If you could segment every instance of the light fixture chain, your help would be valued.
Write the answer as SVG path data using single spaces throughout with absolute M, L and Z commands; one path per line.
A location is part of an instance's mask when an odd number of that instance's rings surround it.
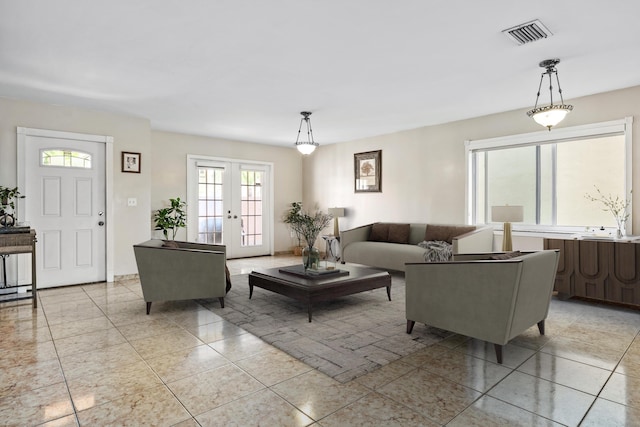
M 535 101 L 534 109 L 537 108 L 538 103 L 541 90 L 541 88 L 543 81 L 545 73 L 542 73 L 536 98 L 536 103 Z
M 560 86 L 558 74 L 557 70 L 555 73 L 558 87 L 558 91 L 561 99 L 561 104 L 565 105 L 564 104 L 563 96 L 562 94 L 562 90 Z
M 552 76 L 553 72 L 550 70 L 548 70 L 547 73 L 549 76 L 549 83 L 550 101 L 550 105 L 553 106 L 553 91 Z

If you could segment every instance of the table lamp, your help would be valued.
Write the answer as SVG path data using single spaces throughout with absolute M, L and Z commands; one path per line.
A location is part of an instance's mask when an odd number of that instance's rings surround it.
M 334 219 L 334 236 L 339 237 L 339 225 L 338 218 L 340 217 L 344 217 L 345 215 L 345 209 L 343 208 L 328 208 L 328 213 L 332 215 Z
M 512 250 L 512 243 L 511 222 L 523 222 L 523 206 L 514 206 L 506 205 L 504 206 L 492 206 L 491 212 L 492 222 L 504 222 L 503 229 L 503 236 L 502 251 L 507 252 Z

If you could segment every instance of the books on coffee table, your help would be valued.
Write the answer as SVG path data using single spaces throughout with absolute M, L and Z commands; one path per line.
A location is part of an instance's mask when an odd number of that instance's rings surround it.
M 349 275 L 349 272 L 345 270 L 333 269 L 326 269 L 322 268 L 318 269 L 307 269 L 306 271 L 303 265 L 295 265 L 293 266 L 283 267 L 279 269 L 279 271 L 285 273 L 307 278 L 327 278 L 336 276 L 340 276 Z

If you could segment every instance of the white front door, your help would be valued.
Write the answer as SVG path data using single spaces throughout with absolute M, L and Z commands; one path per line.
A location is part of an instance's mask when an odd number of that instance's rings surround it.
M 271 254 L 271 229 L 272 215 L 270 187 L 271 175 L 271 165 L 259 163 L 247 163 L 240 161 L 221 161 L 189 158 L 188 171 L 188 235 L 190 240 L 206 243 L 226 244 L 227 258 L 234 258 L 267 255 Z
M 105 179 L 105 143 L 79 139 L 27 135 L 24 144 L 24 174 L 21 193 L 26 196 L 24 200 L 24 220 L 37 232 L 37 282 L 39 288 L 102 281 L 106 280 L 106 202 Z

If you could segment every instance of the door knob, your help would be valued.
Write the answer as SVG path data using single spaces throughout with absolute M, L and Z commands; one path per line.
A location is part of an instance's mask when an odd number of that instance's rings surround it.
M 105 222 L 104 224 L 104 221 L 99 221 L 98 224 L 100 226 L 104 226 Z

